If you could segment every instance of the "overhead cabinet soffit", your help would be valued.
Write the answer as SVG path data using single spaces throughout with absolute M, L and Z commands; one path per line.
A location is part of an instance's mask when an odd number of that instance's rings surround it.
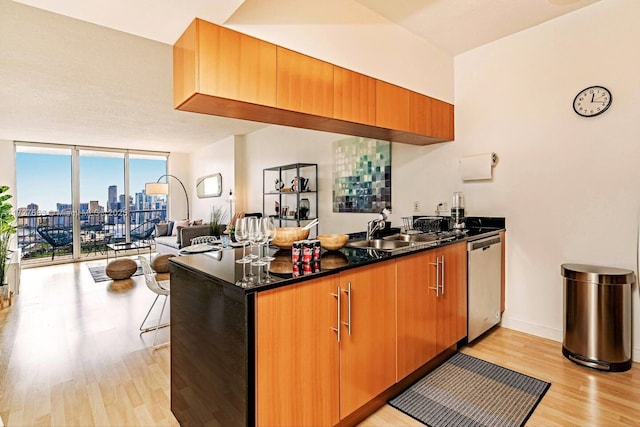
M 454 105 L 293 51 L 196 18 L 173 46 L 174 107 L 179 110 L 302 128 L 346 134 L 418 145 L 423 145 L 454 140 Z

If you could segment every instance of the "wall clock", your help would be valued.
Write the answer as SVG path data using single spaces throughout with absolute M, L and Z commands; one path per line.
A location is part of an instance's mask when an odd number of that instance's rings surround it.
M 612 100 L 611 92 L 607 88 L 600 86 L 591 86 L 579 92 L 574 99 L 573 106 L 574 111 L 579 115 L 585 117 L 592 117 L 603 113 L 610 107 Z

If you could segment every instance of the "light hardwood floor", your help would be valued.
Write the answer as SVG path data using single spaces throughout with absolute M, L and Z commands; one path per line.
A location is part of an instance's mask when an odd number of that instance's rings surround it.
M 0 415 L 6 426 L 90 426 L 94 425 L 131 426 L 178 426 L 170 410 L 169 363 L 169 347 L 153 350 L 148 347 L 153 335 L 138 336 L 138 326 L 155 296 L 146 288 L 142 275 L 126 281 L 94 283 L 86 265 L 82 263 L 23 270 L 21 293 L 12 306 L 0 311 Z M 640 365 L 635 363 L 630 371 L 623 373 L 603 373 L 578 366 L 562 356 L 560 343 L 502 328 L 498 328 L 461 351 L 553 384 L 527 424 L 533 426 L 603 426 L 640 425 Z M 398 426 L 421 425 L 414 420 L 387 405 L 362 422 L 361 426 Z M 167 328 L 158 339 L 167 339 Z

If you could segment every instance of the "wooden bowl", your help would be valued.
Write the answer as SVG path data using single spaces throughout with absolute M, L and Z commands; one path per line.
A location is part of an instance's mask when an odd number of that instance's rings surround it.
M 310 230 L 309 229 L 305 230 L 300 227 L 283 227 L 276 229 L 276 236 L 272 243 L 274 245 L 282 249 L 290 249 L 294 241 L 304 240 L 308 238 Z
M 336 250 L 340 249 L 345 246 L 349 238 L 349 236 L 345 234 L 321 234 L 316 237 L 320 242 L 322 247 L 328 250 Z

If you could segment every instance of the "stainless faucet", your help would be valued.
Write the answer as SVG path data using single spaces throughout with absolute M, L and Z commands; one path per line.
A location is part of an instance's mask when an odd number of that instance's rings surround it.
M 371 241 L 373 235 L 376 231 L 384 229 L 386 225 L 387 214 L 390 212 L 385 208 L 382 211 L 377 218 L 372 220 L 367 223 L 366 239 Z

